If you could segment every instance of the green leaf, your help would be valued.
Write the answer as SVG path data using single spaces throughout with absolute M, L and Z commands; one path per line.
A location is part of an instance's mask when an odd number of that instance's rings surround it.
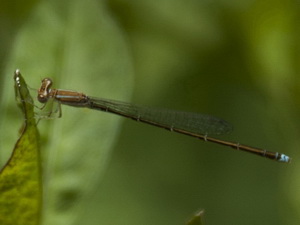
M 40 151 L 39 153 L 38 136 L 39 138 L 33 111 L 32 99 L 30 95 L 25 82 L 20 73 L 16 70 L 15 77 L 15 86 L 16 96 L 19 101 L 19 105 L 24 113 L 25 119 L 21 136 L 18 140 L 13 151 L 12 155 L 9 160 L 0 172 L 0 225 L 38 225 L 40 220 L 42 197 L 41 170 Z
M 204 223 L 202 221 L 204 213 L 204 210 L 201 210 L 199 211 L 193 215 L 193 216 L 187 223 L 187 225 L 203 225 Z
M 66 1 L 55 0 L 38 2 L 17 34 L 6 71 L 11 71 L 17 67 L 21 69 L 30 87 L 37 89 L 43 77 L 50 77 L 53 81 L 53 88 L 70 89 L 85 93 L 92 96 L 128 101 L 132 93 L 133 79 L 132 64 L 125 37 L 117 24 L 112 18 L 103 1 L 94 0 L 80 1 Z M 43 176 L 43 184 L 45 191 L 43 198 L 44 203 L 43 214 L 43 224 L 47 225 L 60 224 L 92 224 L 95 217 L 86 216 L 92 204 L 101 205 L 100 201 L 95 202 L 94 193 L 98 190 L 111 153 L 118 138 L 121 126 L 121 119 L 116 116 L 90 110 L 71 107 L 62 106 L 62 117 L 58 119 L 39 121 L 39 128 L 42 140 Z M 0 136 L 0 144 L 7 143 L 8 145 L 13 132 L 9 131 Z M 3 125 L 11 127 L 8 121 L 13 121 L 13 113 L 8 113 L 1 118 Z M 1 96 L 3 105 L 10 102 L 9 91 L 5 83 L 3 92 L 5 96 Z M 1 152 L 1 161 L 6 152 Z M 3 111 L 11 112 L 11 107 Z

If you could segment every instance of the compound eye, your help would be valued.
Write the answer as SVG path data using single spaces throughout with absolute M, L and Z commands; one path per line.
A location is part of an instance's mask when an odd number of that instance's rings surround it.
M 52 86 L 52 80 L 48 78 L 46 78 L 42 80 L 42 83 L 40 89 L 38 91 L 38 95 L 37 97 L 39 102 L 44 103 L 48 102 L 49 94 L 51 91 L 50 87 Z
M 47 98 L 46 96 L 40 94 L 39 96 L 38 94 L 38 101 L 41 103 L 46 103 L 48 99 Z

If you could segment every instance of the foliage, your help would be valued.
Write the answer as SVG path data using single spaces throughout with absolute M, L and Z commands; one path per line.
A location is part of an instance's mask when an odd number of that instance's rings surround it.
M 12 154 L 9 160 L 0 172 L 0 225 L 38 225 L 40 221 L 41 208 L 42 204 L 42 192 L 41 169 L 41 164 L 39 144 L 39 137 L 34 116 L 32 100 L 25 82 L 22 76 L 18 72 L 15 75 L 15 84 L 16 96 L 18 99 L 20 108 L 24 114 L 24 122 L 21 135 L 16 144 Z

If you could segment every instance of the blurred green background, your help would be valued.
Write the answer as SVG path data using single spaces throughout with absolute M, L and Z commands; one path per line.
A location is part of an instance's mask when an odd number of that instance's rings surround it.
M 12 74 L 16 67 L 20 69 L 28 84 L 37 89 L 42 78 L 46 76 L 53 78 L 56 87 L 81 91 L 93 96 L 116 99 L 151 106 L 210 114 L 226 119 L 235 127 L 231 135 L 223 135 L 225 139 L 284 153 L 293 158 L 292 164 L 283 164 L 156 128 L 120 118 L 108 114 L 63 106 L 62 119 L 44 120 L 39 123 L 44 171 L 44 225 L 79 224 L 148 225 L 183 224 L 198 209 L 205 209 L 205 224 L 300 224 L 300 189 L 298 151 L 300 145 L 299 114 L 300 79 L 299 74 L 300 57 L 299 38 L 300 1 L 239 1 L 233 0 L 221 1 L 166 0 L 156 1 L 120 0 L 26 1 L 14 0 L 0 3 L 0 73 L 0 166 L 4 164 L 10 154 L 23 119 L 14 99 Z

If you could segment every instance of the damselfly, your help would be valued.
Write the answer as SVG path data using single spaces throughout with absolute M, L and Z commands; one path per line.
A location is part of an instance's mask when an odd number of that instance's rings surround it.
M 281 162 L 290 162 L 291 158 L 286 155 L 277 152 L 273 152 L 258 148 L 219 139 L 209 136 L 213 134 L 220 134 L 228 132 L 231 130 L 231 125 L 223 120 L 212 116 L 195 113 L 176 111 L 171 110 L 150 108 L 113 100 L 102 99 L 88 96 L 83 93 L 69 90 L 57 89 L 52 89 L 52 80 L 48 78 L 44 78 L 38 92 L 38 101 L 45 104 L 51 99 L 56 101 L 60 104 L 76 107 L 83 107 L 107 112 L 115 114 L 148 124 L 159 127 L 182 134 L 194 137 L 203 140 L 230 147 L 237 150 L 240 150 L 258 155 Z

